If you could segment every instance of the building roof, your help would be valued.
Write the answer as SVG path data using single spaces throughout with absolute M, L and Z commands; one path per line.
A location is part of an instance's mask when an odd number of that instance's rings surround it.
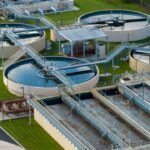
M 81 41 L 93 39 L 104 38 L 108 37 L 106 36 L 108 35 L 104 33 L 104 32 L 97 28 L 93 27 L 76 27 L 78 28 L 73 28 L 61 29 L 59 30 L 59 34 L 65 38 L 67 40 L 71 42 Z

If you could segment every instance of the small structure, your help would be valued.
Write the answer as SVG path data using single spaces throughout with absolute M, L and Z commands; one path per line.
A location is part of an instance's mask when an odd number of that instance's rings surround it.
M 4 35 L 5 32 L 8 31 L 12 30 L 13 32 L 17 32 L 22 31 L 24 32 L 19 33 L 18 32 L 19 36 L 24 43 L 32 47 L 38 52 L 44 49 L 45 47 L 45 33 L 42 31 L 35 30 L 33 29 L 38 27 L 37 26 L 29 25 L 30 24 L 16 23 L 6 24 L 8 23 L 4 24 L 0 24 L 0 36 L 1 40 L 0 49 L 0 58 L 4 58 L 6 59 L 11 57 L 12 56 L 14 57 L 12 58 L 17 58 L 19 56 L 19 52 L 20 48 L 16 45 L 15 45 L 6 37 Z
M 19 0 L 14 0 L 16 1 L 12 1 L 15 6 L 16 7 L 21 10 L 24 14 L 29 15 L 32 13 L 41 14 L 41 15 L 51 13 L 55 13 L 67 11 L 75 11 L 79 10 L 78 8 L 74 6 L 74 0 L 49 0 L 51 1 L 47 0 L 29 0 L 25 1 Z
M 107 42 L 107 48 L 108 46 L 108 37 L 105 33 L 98 29 L 94 27 L 79 27 L 78 25 L 78 27 L 63 29 L 59 30 L 58 33 L 66 40 L 70 42 L 60 44 L 62 43 L 59 40 L 59 52 L 66 55 L 73 57 L 85 57 L 90 55 L 93 54 L 95 55 L 97 59 L 104 59 L 105 57 L 105 43 Z M 104 42 L 105 40 L 106 42 Z
M 23 98 L 23 99 L 12 100 L 1 102 L 0 107 L 0 111 L 5 114 L 16 114 L 20 113 L 27 112 L 29 111 L 29 107 L 26 101 L 27 100 Z
M 105 32 L 109 37 L 109 41 L 114 42 L 120 42 L 135 41 L 144 39 L 150 36 L 150 16 L 141 12 L 126 10 L 103 10 L 105 11 L 100 11 L 90 12 L 86 14 L 81 15 L 78 20 L 78 24 L 79 23 L 83 25 L 94 26 L 99 28 Z

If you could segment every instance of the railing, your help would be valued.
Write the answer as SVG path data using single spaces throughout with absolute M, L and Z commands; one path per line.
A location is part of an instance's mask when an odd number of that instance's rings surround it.
M 118 107 L 124 112 L 127 114 L 128 114 L 129 118 L 130 117 L 139 124 L 147 130 L 150 131 L 150 127 L 144 123 L 138 118 L 135 116 L 129 111 L 119 104 L 117 104 L 117 108 Z M 108 96 L 106 95 L 105 94 L 103 91 L 99 91 L 100 94 L 104 96 Z M 113 101 L 113 96 L 112 98 L 108 97 L 106 98 L 109 99 L 111 101 Z M 116 104 L 114 102 L 111 103 Z
M 10 0 L 5 0 L 4 3 L 5 4 L 7 5 L 5 7 L 8 9 L 14 14 L 19 17 L 27 19 L 31 19 L 38 20 L 44 24 L 47 28 L 55 28 L 56 30 L 56 27 L 54 21 L 50 20 L 48 17 L 44 16 L 42 16 L 42 17 L 38 15 L 36 16 L 32 16 L 29 14 L 28 16 L 24 14 L 26 13 L 24 12 L 19 8 L 13 4 Z M 43 28 L 45 28 L 44 26 Z M 41 28 L 42 30 L 42 27 Z
M 150 102 L 150 97 L 148 97 L 148 96 L 144 95 L 144 93 L 142 93 L 142 91 L 139 90 L 135 88 L 134 86 L 130 86 L 130 89 L 133 90 L 134 92 L 138 93 L 139 96 L 144 100 L 146 100 L 147 102 Z M 143 89 L 143 92 L 144 92 L 144 89 Z M 143 87 L 144 88 L 144 87 Z
M 80 99 L 73 96 L 73 98 L 63 91 L 61 91 L 62 100 L 74 110 L 83 117 L 87 121 L 96 129 L 103 135 L 101 136 L 107 136 L 108 139 L 112 141 L 112 143 L 121 147 L 129 147 L 130 143 L 129 139 L 128 139 L 121 133 L 116 129 L 101 116 L 95 112 L 96 111 L 92 109 L 87 105 L 83 103 L 82 103 Z
M 108 63 L 109 62 L 121 52 L 123 52 L 126 48 L 130 47 L 126 44 L 124 45 L 122 45 L 119 47 L 113 52 L 108 54 L 104 60 L 101 60 L 93 62 L 88 62 L 81 64 L 74 65 L 61 68 L 62 69 L 66 69 L 80 67 L 90 65 L 101 64 Z
M 69 90 L 72 91 L 74 90 L 72 84 L 73 86 L 73 81 L 67 76 L 63 70 L 59 70 L 56 66 L 52 64 L 53 63 L 49 61 L 44 57 L 42 56 L 30 46 L 29 45 L 25 45 L 19 38 L 18 36 L 11 31 L 9 31 L 4 34 L 13 42 L 17 45 L 25 52 L 29 55 L 40 65 L 41 65 L 46 72 L 50 73 L 55 76 L 63 83 L 68 86 Z
M 21 10 L 14 5 L 10 0 L 6 0 L 3 2 L 7 5 L 6 9 L 7 8 L 13 13 L 20 16 L 23 16 L 23 14 L 22 10 Z
M 20 58 L 26 53 L 20 50 L 15 53 L 9 58 L 5 61 L 4 60 L 3 66 L 4 68 L 10 64 L 11 64 Z
M 135 104 L 139 106 L 139 107 L 145 111 L 150 114 L 150 103 L 144 100 L 136 93 L 130 89 L 125 85 L 124 85 L 121 83 L 119 83 L 118 86 L 119 91 L 124 95 L 128 97 L 129 97 L 130 102 L 131 101 L 134 101 Z
M 63 125 L 55 118 L 55 116 L 50 113 L 49 113 L 42 108 L 42 106 L 32 99 L 30 98 L 28 98 L 27 101 L 29 104 L 30 105 L 35 109 L 40 112 L 43 117 L 57 129 L 59 130 L 59 132 L 63 134 L 68 140 L 72 142 L 72 144 L 73 144 L 79 148 L 77 149 L 81 149 L 84 150 L 88 149 L 85 144 L 81 142 L 78 138 Z
M 41 17 L 43 18 L 47 21 L 45 22 L 49 22 L 53 28 L 56 28 L 57 25 L 53 20 L 46 16 L 43 16 L 45 17 Z
M 48 107 L 46 103 L 42 102 L 43 105 L 46 106 L 46 107 L 49 112 L 50 113 L 65 127 L 72 133 L 76 136 L 74 137 L 76 137 L 87 147 L 89 148 L 87 149 L 96 150 L 93 146 L 86 141 L 82 136 L 77 133 L 79 132 L 77 132 L 66 122 L 54 111 L 49 107 Z
M 131 118 L 136 122 L 139 124 L 148 131 L 150 131 L 150 127 L 144 123 L 138 118 L 135 116 L 129 111 L 119 104 L 117 104 L 117 107 L 127 114 L 130 118 Z M 107 99 L 112 100 L 113 100 L 113 98 L 107 97 Z M 101 91 L 100 93 L 103 95 L 104 95 Z M 115 104 L 114 102 L 113 104 Z
M 130 112 L 126 109 L 120 105 L 118 105 L 120 109 L 124 112 L 135 121 L 148 131 L 150 131 L 150 127 L 144 123 L 138 118 L 135 116 Z

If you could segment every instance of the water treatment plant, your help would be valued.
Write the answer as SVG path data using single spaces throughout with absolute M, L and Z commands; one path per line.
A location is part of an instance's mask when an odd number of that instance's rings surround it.
M 115 42 L 122 41 L 135 41 L 143 39 L 149 37 L 150 31 L 149 32 L 150 26 L 150 19 L 148 15 L 139 12 L 124 10 L 108 10 L 104 11 L 101 11 L 93 12 L 86 14 L 82 15 L 78 20 L 81 24 L 95 26 L 99 28 L 107 33 L 109 38 L 109 41 Z
M 45 47 L 45 36 L 44 32 L 40 31 L 32 31 L 33 30 L 31 29 L 36 27 L 31 25 L 25 24 L 14 24 L 10 23 L 12 24 L 2 24 L 0 25 L 1 31 L 0 37 L 1 35 L 1 41 L 3 45 L 3 51 L 0 52 L 0 57 L 3 58 L 1 57 L 6 58 L 8 58 L 18 51 L 20 48 L 16 45 L 13 44 L 8 38 L 4 36 L 4 32 L 6 32 L 6 31 L 11 29 L 12 30 L 14 31 L 12 32 L 18 32 L 21 39 L 25 44 L 29 44 L 31 46 L 37 51 L 39 52 L 40 51 L 44 49 Z M 20 31 L 27 30 L 29 29 L 30 31 L 22 32 Z
M 2 0 L 0 3 L 0 69 L 1 80 L 0 86 L 1 90 L 0 97 L 0 128 L 3 132 L 0 138 L 0 149 L 13 149 L 14 145 L 10 145 L 12 138 L 18 149 L 37 149 L 41 150 L 45 149 L 86 150 L 150 150 L 150 48 L 150 13 L 145 11 L 129 10 L 121 8 L 104 9 L 96 8 L 84 12 L 81 2 L 70 0 L 56 0 L 51 1 L 43 0 L 33 0 L 29 1 L 15 0 Z M 71 24 L 67 22 L 71 14 L 75 15 Z M 12 137 L 7 142 L 6 135 Z M 100 3 L 93 0 L 93 4 Z M 92 8 L 92 2 L 90 4 Z
M 13 93 L 19 96 L 23 95 L 22 94 L 22 86 L 24 89 L 24 94 L 26 95 L 30 95 L 28 94 L 33 93 L 36 95 L 45 96 L 54 95 L 52 96 L 59 94 L 57 88 L 58 84 L 62 84 L 61 83 L 55 76 L 46 74 L 46 72 L 40 67 L 36 63 L 33 59 L 29 59 L 21 61 L 20 61 L 11 65 L 5 69 L 4 74 L 4 81 L 9 90 Z M 69 69 L 65 69 L 64 71 L 67 76 L 71 79 L 74 84 L 77 84 L 78 88 L 75 90 L 78 91 L 91 89 L 95 87 L 99 79 L 99 75 L 98 68 L 97 69 L 94 65 L 92 66 L 87 66 Z M 58 57 L 50 57 L 46 59 L 52 63 L 52 64 L 58 68 L 62 68 L 64 66 L 70 66 L 71 64 L 84 63 L 84 62 L 85 61 L 72 58 Z

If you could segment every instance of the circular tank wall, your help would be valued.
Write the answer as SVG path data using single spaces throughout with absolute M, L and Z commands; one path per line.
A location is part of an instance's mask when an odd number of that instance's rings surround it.
M 28 59 L 20 61 L 19 61 L 9 66 L 4 70 L 3 77 L 4 83 L 7 87 L 10 92 L 16 95 L 21 96 L 26 95 L 33 94 L 41 96 L 49 96 L 53 95 L 53 96 L 58 94 L 58 90 L 57 86 L 62 83 L 59 80 L 53 76 L 46 76 L 44 72 L 40 66 L 32 59 Z M 91 88 L 95 87 L 99 79 L 99 73 L 98 68 L 94 65 L 92 66 L 88 66 L 69 69 L 63 70 L 66 72 L 67 76 L 69 76 L 75 85 L 74 86 L 76 91 L 87 90 L 91 89 Z M 77 59 L 72 58 L 60 57 L 47 57 L 48 61 L 49 60 L 55 65 L 59 68 L 73 64 L 79 63 L 84 63 L 85 61 Z
M 30 45 L 32 47 L 37 51 L 39 52 L 40 51 L 44 49 L 45 47 L 45 33 L 40 31 L 41 32 L 37 31 L 30 31 L 26 32 L 21 32 L 19 35 L 20 39 L 26 44 Z M 17 46 L 12 43 L 8 38 L 4 37 L 0 39 L 3 41 L 1 46 L 2 46 L 1 50 L 0 51 L 0 58 L 8 58 L 18 51 L 21 48 Z M 11 29 L 15 31 L 30 29 L 34 28 L 35 26 L 30 25 L 26 24 L 2 24 L 0 25 L 1 31 L 2 32 L 4 32 Z M 2 34 L 0 34 L 1 38 L 2 36 Z
M 139 12 L 132 11 L 126 10 L 107 10 L 103 11 L 98 11 L 85 14 L 79 17 L 78 22 L 84 25 L 96 26 L 97 27 L 101 30 L 108 34 L 109 40 L 111 42 L 118 42 L 135 41 L 140 40 L 146 38 L 150 36 L 150 16 L 146 14 Z
M 137 50 L 132 50 L 129 55 L 129 64 L 131 69 L 139 73 L 144 72 L 150 72 L 150 54 L 144 53 L 139 53 L 135 51 Z M 150 48 L 149 46 L 144 46 L 145 48 L 148 47 L 147 48 L 149 47 Z

